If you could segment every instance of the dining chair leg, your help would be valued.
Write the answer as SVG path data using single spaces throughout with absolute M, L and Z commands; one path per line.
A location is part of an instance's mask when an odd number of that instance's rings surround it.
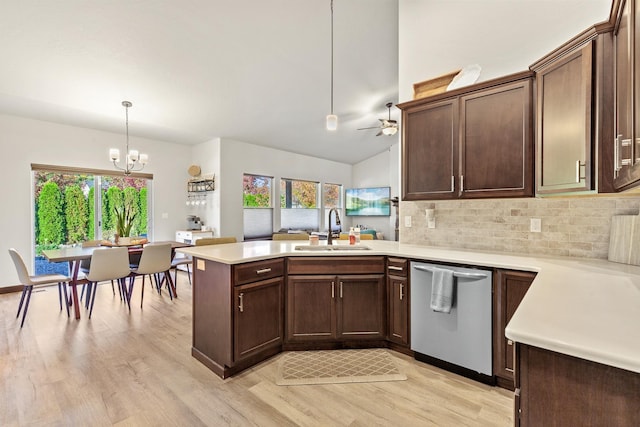
M 27 292 L 26 299 L 24 307 L 23 314 L 20 327 L 22 328 L 25 320 L 28 309 L 29 304 L 32 290 L 33 286 L 31 285 L 27 287 Z
M 93 283 L 90 282 L 84 285 L 83 286 L 83 292 L 84 290 L 85 286 L 87 290 L 86 293 L 85 304 L 85 308 L 88 309 L 90 305 L 92 296 L 92 291 L 94 287 Z
M 141 301 L 140 308 L 144 307 L 143 306 L 144 292 L 145 285 L 144 287 L 145 277 L 145 276 L 142 277 L 141 295 Z M 152 282 L 151 280 L 150 278 L 150 282 Z
M 126 295 L 126 301 L 129 309 L 130 311 L 130 302 L 133 289 L 135 281 L 135 277 L 130 277 L 130 282 L 128 291 L 127 292 L 126 285 L 126 278 L 119 279 L 121 282 L 121 286 Z
M 90 307 L 89 318 L 91 318 L 93 308 L 95 300 L 97 287 L 97 282 L 95 282 L 90 284 L 87 293 L 88 297 L 90 300 Z
M 17 313 L 16 318 L 18 318 L 20 314 L 25 298 L 25 295 L 29 292 L 27 291 L 28 287 L 29 286 L 23 286 L 23 290 L 21 296 Z
M 61 286 L 62 287 L 64 294 L 64 298 L 67 314 L 69 318 L 70 316 L 70 312 L 68 300 L 67 283 L 65 282 L 59 282 L 58 284 L 59 290 Z
M 162 287 L 162 283 L 161 281 L 158 273 L 154 273 L 153 275 L 155 283 L 156 289 L 159 295 L 161 295 Z
M 171 300 L 176 296 L 175 287 L 172 279 L 169 270 L 168 270 L 163 273 L 163 280 L 166 280 L 167 284 L 167 286 Z
M 190 286 L 192 286 L 192 284 L 191 273 L 189 264 L 186 264 L 187 274 Z M 177 286 L 177 282 L 176 280 L 176 284 Z
M 60 311 L 62 311 L 62 294 L 61 283 L 58 283 L 59 302 Z M 66 298 L 65 299 L 66 301 Z
M 112 280 L 111 279 L 111 283 L 112 291 L 113 295 L 115 295 L 114 285 L 114 281 Z

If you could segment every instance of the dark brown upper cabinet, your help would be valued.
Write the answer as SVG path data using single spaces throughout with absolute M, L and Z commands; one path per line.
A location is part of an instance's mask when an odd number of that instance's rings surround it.
M 593 191 L 604 192 L 613 192 L 613 145 L 610 138 L 613 132 L 613 48 L 612 25 L 600 24 L 585 31 L 538 61 L 530 67 L 536 77 L 536 190 L 537 194 Z
M 612 136 L 614 147 L 613 163 L 614 183 L 615 190 L 623 190 L 640 184 L 640 7 L 635 0 L 622 0 L 614 2 L 613 14 L 615 18 L 615 104 L 615 132 Z
M 402 147 L 402 176 L 403 200 L 420 200 L 466 198 L 521 197 L 533 196 L 533 149 L 532 72 L 524 72 L 484 82 L 442 94 L 401 104 L 403 126 Z

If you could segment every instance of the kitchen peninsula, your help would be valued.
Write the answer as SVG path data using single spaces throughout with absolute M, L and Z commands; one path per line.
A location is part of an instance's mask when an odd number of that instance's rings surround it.
M 292 261 L 313 260 L 338 270 L 351 259 L 356 266 L 350 274 L 383 274 L 377 269 L 378 261 L 389 257 L 537 273 L 532 285 L 506 328 L 506 336 L 522 349 L 533 349 L 612 369 L 625 379 L 626 398 L 638 404 L 640 396 L 640 318 L 640 267 L 593 259 L 532 256 L 437 248 L 386 241 L 368 241 L 362 244 L 370 250 L 354 251 L 346 250 L 308 251 L 295 249 L 307 242 L 257 241 L 241 243 L 187 248 L 178 251 L 194 257 L 193 347 L 192 354 L 221 377 L 232 375 L 295 344 L 283 330 L 288 321 L 287 267 Z M 261 308 L 270 307 L 278 314 L 276 319 L 253 319 L 254 328 L 243 331 L 238 314 L 249 310 L 248 304 Z M 368 345 L 384 345 L 381 336 L 374 334 Z M 260 334 L 272 339 L 255 341 Z M 640 417 L 637 404 L 632 417 Z M 363 259 L 371 263 L 373 270 L 369 271 Z M 516 387 L 520 373 L 516 370 Z

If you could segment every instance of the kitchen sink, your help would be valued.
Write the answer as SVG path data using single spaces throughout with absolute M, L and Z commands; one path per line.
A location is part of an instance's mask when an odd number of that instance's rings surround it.
M 297 245 L 294 250 L 303 251 L 317 251 L 321 252 L 341 250 L 352 251 L 356 251 L 369 250 L 372 248 L 366 246 L 360 245 L 337 245 L 333 246 L 323 245 Z

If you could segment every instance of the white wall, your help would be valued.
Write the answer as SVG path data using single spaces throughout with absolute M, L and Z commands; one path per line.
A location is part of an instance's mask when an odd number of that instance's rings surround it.
M 31 163 L 112 170 L 113 166 L 108 157 L 108 149 L 114 147 L 124 150 L 125 135 L 93 130 L 0 114 L 0 146 L 5 154 L 0 172 L 0 198 L 5 206 L 0 212 L 0 233 L 2 237 L 0 245 L 0 288 L 18 284 L 15 269 L 7 251 L 9 247 L 14 247 L 27 259 L 33 259 L 33 239 L 32 220 L 33 212 Z M 144 171 L 154 175 L 153 185 L 152 214 L 154 218 L 153 234 L 154 240 L 174 240 L 176 229 L 184 226 L 187 170 L 192 151 L 182 145 L 130 136 L 130 146 L 148 154 L 151 160 Z
M 399 176 L 400 160 L 400 143 L 396 141 L 388 150 L 354 165 L 352 173 L 352 184 L 354 188 L 391 186 L 391 197 L 400 197 L 400 180 Z M 383 232 L 385 240 L 394 240 L 395 234 L 395 210 L 392 206 L 391 216 L 387 217 L 350 217 L 351 224 L 364 224 L 368 228 Z M 400 138 L 395 136 L 391 138 Z
M 220 235 L 227 236 L 235 236 L 240 242 L 243 238 L 242 178 L 244 173 L 272 176 L 275 178 L 274 185 L 279 185 L 279 178 L 289 178 L 341 184 L 346 188 L 351 185 L 351 165 L 341 163 L 255 145 L 229 139 L 220 139 L 220 185 L 217 190 L 220 195 Z
M 220 190 L 221 186 L 224 181 L 224 177 L 220 173 L 220 139 L 217 138 L 210 141 L 197 145 L 192 148 L 192 163 L 201 167 L 201 176 L 214 176 L 214 192 L 207 192 L 206 199 L 207 203 L 203 206 L 191 206 L 187 207 L 187 214 L 199 216 L 203 224 L 213 228 L 214 236 L 219 236 L 221 226 L 220 217 Z
M 515 1 L 495 0 L 399 0 L 399 98 L 401 102 L 413 99 L 413 84 L 451 72 L 470 64 L 479 64 L 483 69 L 479 80 L 482 81 L 525 70 L 533 63 L 584 30 L 595 24 L 608 19 L 612 0 L 519 0 Z

